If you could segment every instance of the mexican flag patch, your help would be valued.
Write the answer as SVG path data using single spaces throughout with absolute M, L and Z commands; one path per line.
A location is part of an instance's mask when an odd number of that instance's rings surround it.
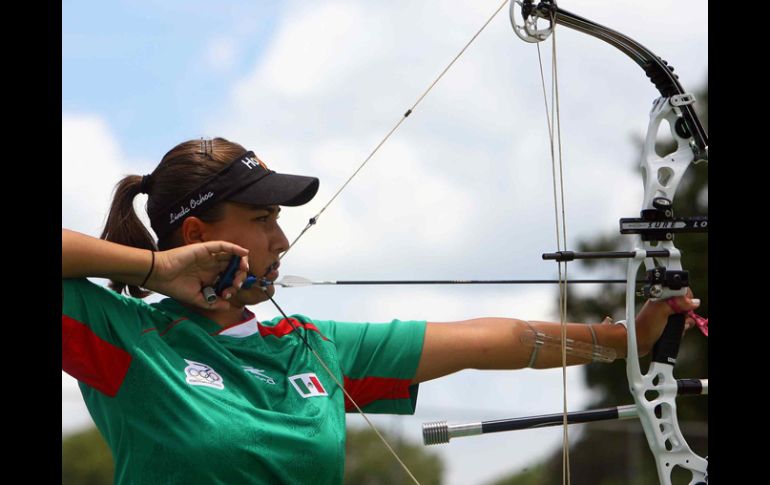
M 304 398 L 329 395 L 326 391 L 315 373 L 306 373 L 288 377 L 290 381 L 299 394 Z

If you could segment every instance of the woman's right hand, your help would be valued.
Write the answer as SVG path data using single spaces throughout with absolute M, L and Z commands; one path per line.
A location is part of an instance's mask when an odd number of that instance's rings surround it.
M 163 294 L 184 303 L 191 304 L 202 309 L 215 310 L 229 309 L 230 304 L 227 300 L 238 290 L 248 274 L 248 250 L 232 243 L 221 241 L 210 241 L 177 247 L 169 250 L 156 252 L 153 270 L 144 287 L 155 292 Z M 221 298 L 217 298 L 213 303 L 208 303 L 203 294 L 203 289 L 208 286 L 213 286 L 219 274 L 225 271 L 233 254 L 241 257 L 240 265 L 234 277 L 232 286 L 223 290 Z

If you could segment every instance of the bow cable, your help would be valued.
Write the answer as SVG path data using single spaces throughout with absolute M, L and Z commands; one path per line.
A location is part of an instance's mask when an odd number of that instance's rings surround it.
M 347 180 L 341 186 L 324 206 L 320 210 L 315 216 L 311 217 L 305 227 L 278 259 L 282 259 L 288 252 L 309 229 L 311 227 L 316 224 L 321 215 L 347 186 L 352 180 L 363 168 L 381 147 L 406 119 L 453 65 L 500 11 L 509 1 L 505 0 L 503 2 L 472 37 L 460 51 L 443 70 L 438 76 L 420 96 L 415 102 L 401 117 L 393 127 L 375 147 Z

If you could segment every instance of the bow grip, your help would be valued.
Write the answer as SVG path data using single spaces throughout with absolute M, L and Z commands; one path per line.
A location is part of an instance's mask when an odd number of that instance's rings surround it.
M 675 365 L 684 329 L 686 315 L 682 313 L 669 315 L 666 327 L 661 336 L 653 347 L 652 354 L 652 360 L 662 364 Z

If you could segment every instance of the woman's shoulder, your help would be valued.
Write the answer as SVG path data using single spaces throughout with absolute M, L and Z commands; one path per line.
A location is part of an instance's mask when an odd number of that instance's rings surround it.
M 88 278 L 73 278 L 69 279 L 62 279 L 63 305 L 63 313 L 87 313 L 92 314 L 97 311 L 112 315 L 125 314 L 131 315 L 144 314 L 151 315 L 156 318 L 167 313 L 164 309 L 142 299 L 116 292 L 105 285 L 100 284 Z

